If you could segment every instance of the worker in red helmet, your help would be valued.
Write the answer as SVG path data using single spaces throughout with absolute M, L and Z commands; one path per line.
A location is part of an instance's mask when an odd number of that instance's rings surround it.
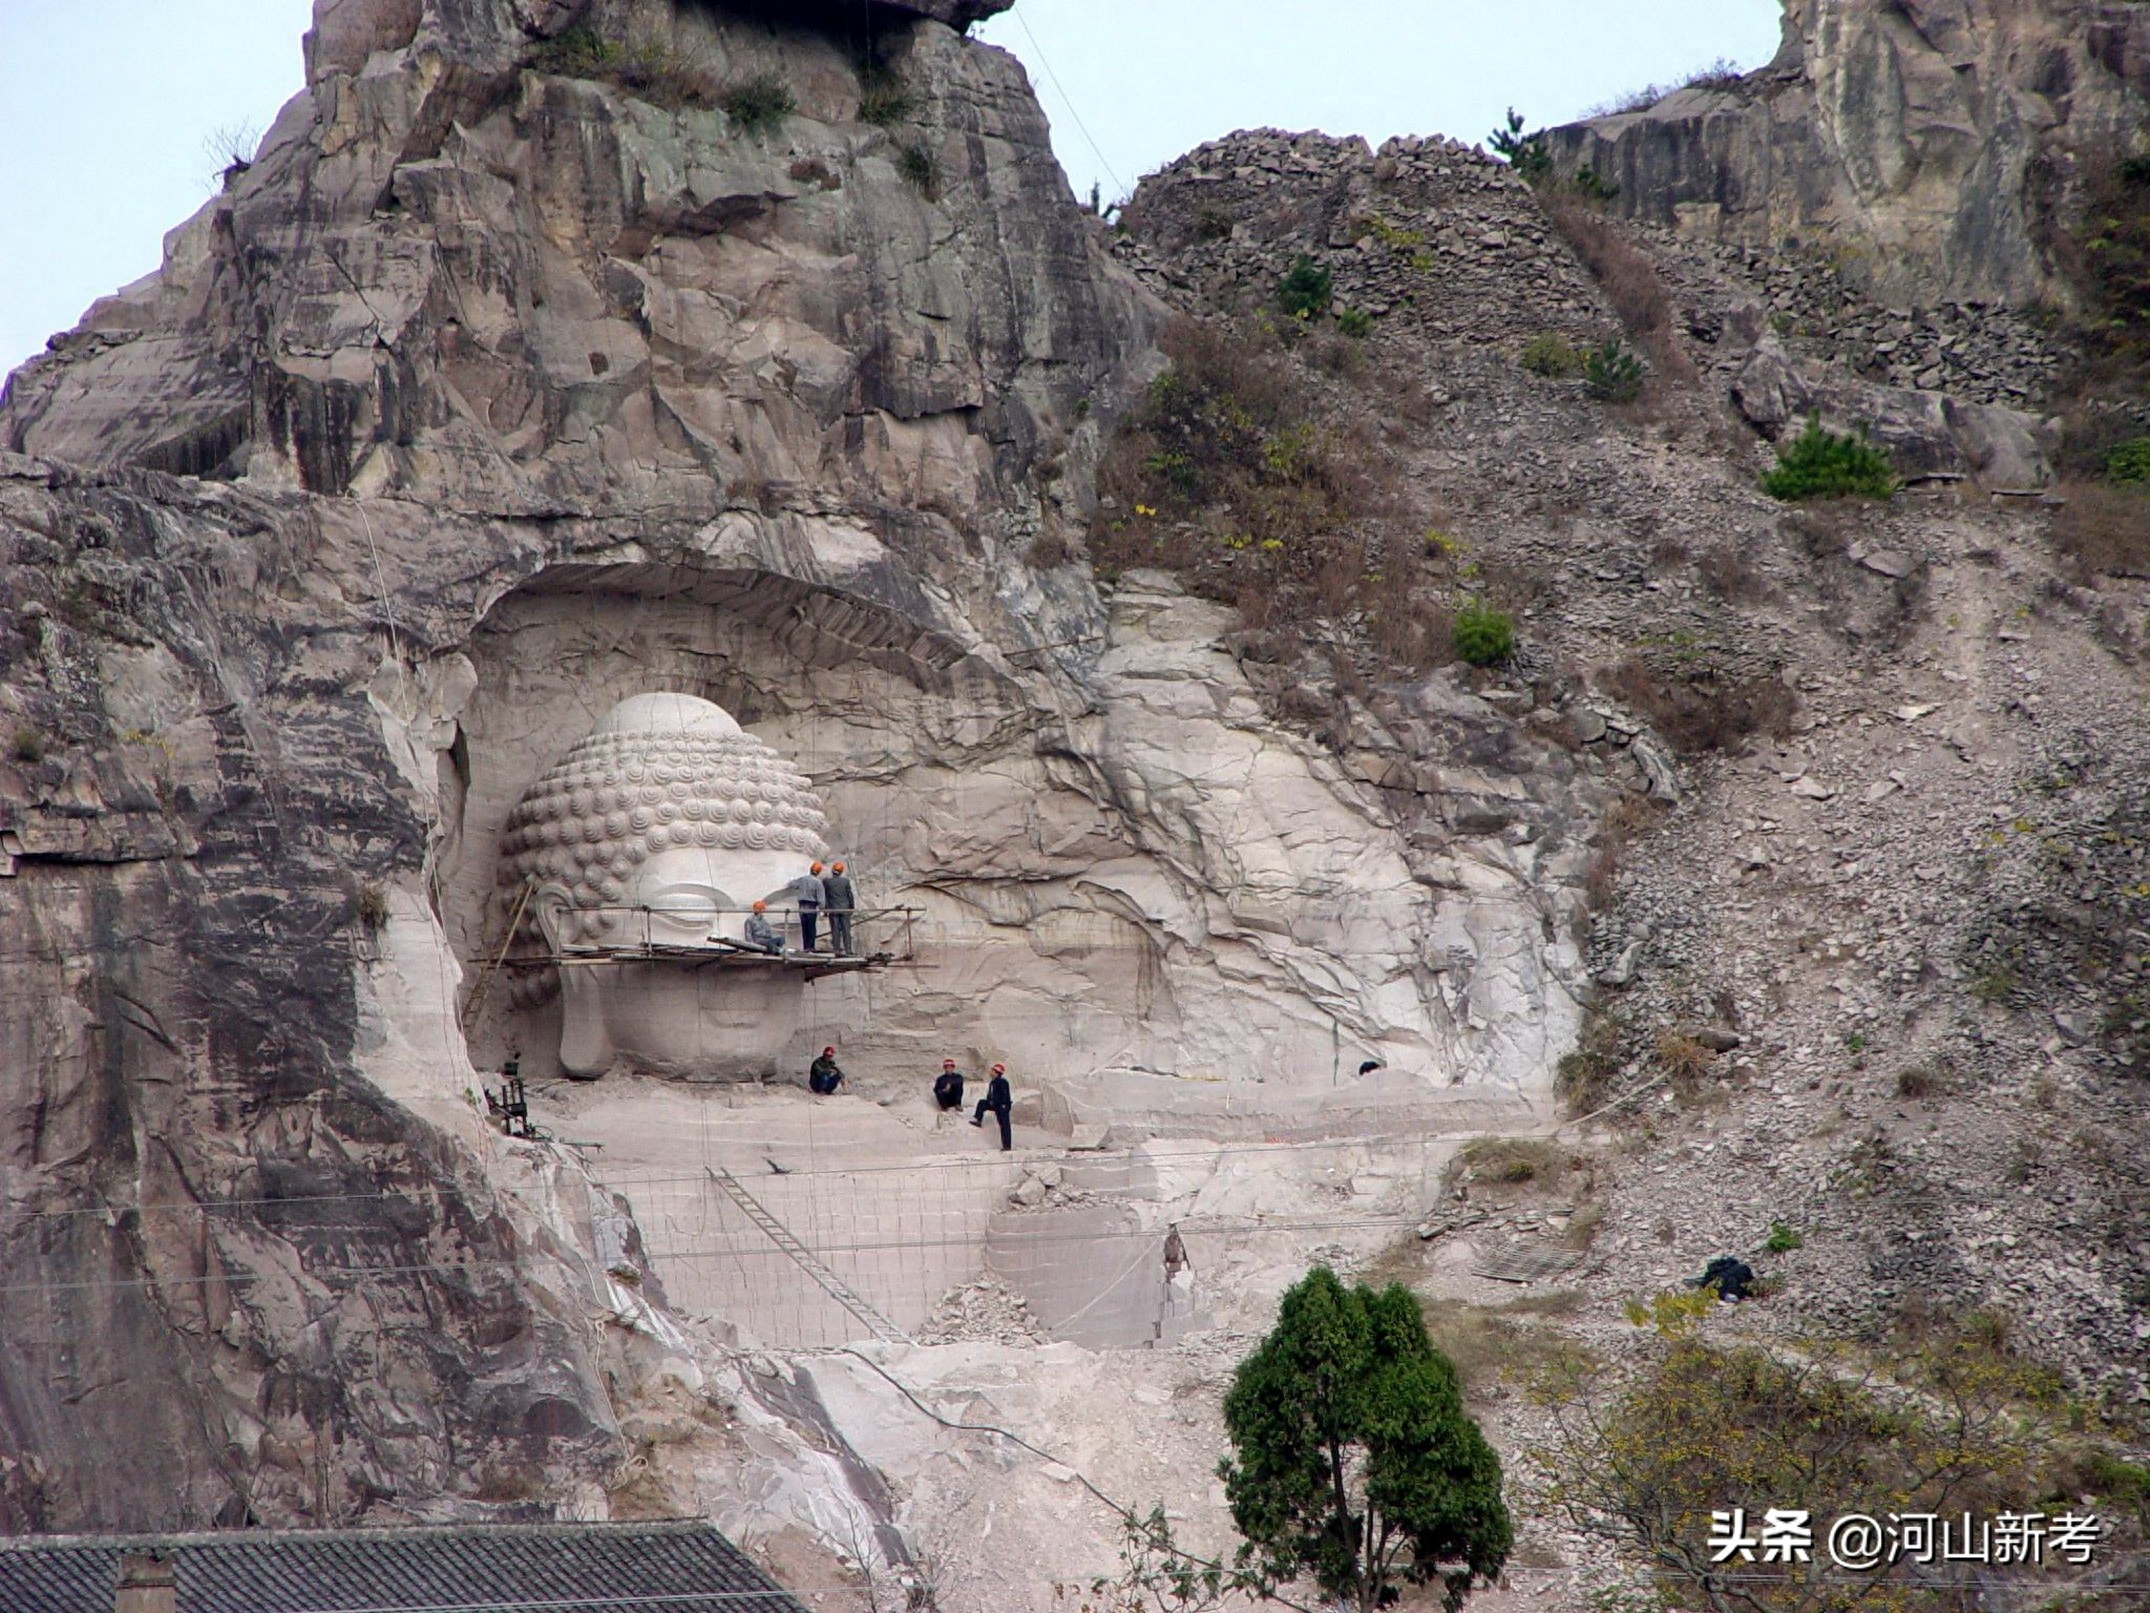
M 810 1066 L 808 1084 L 811 1092 L 821 1095 L 835 1094 L 843 1084 L 844 1076 L 835 1059 L 835 1050 L 833 1046 L 826 1046 Z
M 933 1085 L 933 1094 L 938 1110 L 944 1112 L 961 1110 L 966 1082 L 954 1058 L 948 1058 L 943 1061 L 942 1068 Z
M 1006 1152 L 1012 1148 L 1011 1114 L 1012 1108 L 1012 1094 L 1003 1062 L 992 1065 L 991 1078 L 986 1094 L 977 1104 L 971 1124 L 982 1127 L 986 1113 L 997 1115 L 1002 1149 Z

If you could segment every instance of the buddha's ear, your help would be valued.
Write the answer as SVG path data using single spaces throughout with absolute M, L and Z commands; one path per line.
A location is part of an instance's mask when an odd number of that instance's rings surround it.
M 615 1045 L 609 1029 L 608 996 L 618 972 L 614 965 L 587 964 L 564 966 L 559 970 L 561 981 L 562 1023 L 560 1057 L 564 1073 L 577 1080 L 595 1079 L 606 1073 L 617 1059 Z
M 532 913 L 551 953 L 558 954 L 569 932 L 574 910 L 572 893 L 560 883 L 548 883 L 534 892 L 531 898 Z

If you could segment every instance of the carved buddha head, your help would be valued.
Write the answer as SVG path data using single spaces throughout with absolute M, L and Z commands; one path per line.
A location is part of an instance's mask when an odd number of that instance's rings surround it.
M 503 828 L 499 901 L 506 914 L 520 913 L 515 952 L 563 960 L 557 969 L 535 972 L 525 994 L 542 1000 L 556 984 L 563 998 L 561 1060 L 569 1074 L 594 1077 L 619 1062 L 662 1073 L 697 1074 L 735 1067 L 786 1026 L 797 983 L 771 970 L 694 969 L 692 960 L 619 959 L 620 952 L 723 952 L 722 939 L 739 940 L 755 900 L 781 901 L 782 889 L 826 853 L 824 812 L 807 779 L 714 703 L 681 694 L 649 694 L 622 701 L 527 791 Z

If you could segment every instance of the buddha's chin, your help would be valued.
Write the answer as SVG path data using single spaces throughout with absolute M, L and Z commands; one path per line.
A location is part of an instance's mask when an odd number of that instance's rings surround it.
M 580 1027 L 568 1023 L 562 1046 L 589 1048 L 591 1056 L 569 1073 L 589 1077 L 620 1070 L 666 1079 L 700 1082 L 752 1081 L 777 1074 L 798 1030 L 802 1005 L 797 982 L 716 967 L 699 969 L 675 964 L 637 964 L 604 970 L 568 1009 L 570 1021 L 587 1014 L 602 1015 L 603 1040 L 575 1034 Z M 591 1068 L 605 1042 L 610 1044 L 602 1068 Z

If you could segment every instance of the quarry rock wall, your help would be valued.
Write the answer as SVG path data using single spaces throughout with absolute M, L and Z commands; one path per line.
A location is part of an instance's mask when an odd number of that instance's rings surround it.
M 1832 256 L 1864 285 L 1898 307 L 1967 300 L 2019 303 L 2069 298 L 2057 254 L 2073 224 L 2088 168 L 2140 144 L 2150 101 L 2150 13 L 2119 0 L 1787 0 L 1783 46 L 1773 63 L 1734 82 L 1707 80 L 1637 109 L 1554 128 L 1545 138 L 1557 172 L 1571 178 L 1585 167 L 1617 190 L 1615 210 L 1726 243 L 1815 250 Z

